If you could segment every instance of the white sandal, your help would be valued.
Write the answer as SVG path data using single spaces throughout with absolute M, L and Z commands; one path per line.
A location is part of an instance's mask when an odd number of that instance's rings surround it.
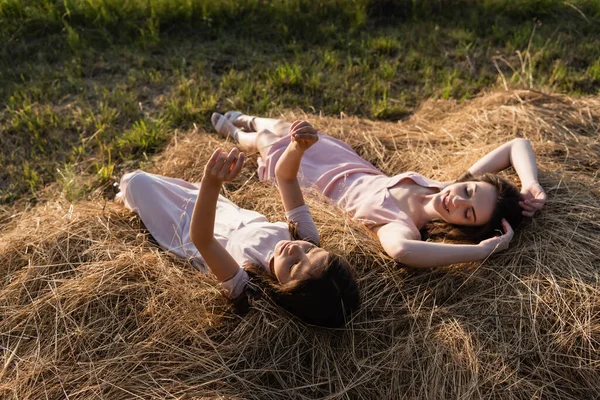
M 238 137 L 240 129 L 234 126 L 235 129 L 233 133 L 231 133 L 228 131 L 222 131 L 223 126 L 227 122 L 233 125 L 231 121 L 225 116 L 221 114 L 217 113 L 213 113 L 211 117 L 211 122 L 214 127 L 219 134 L 227 138 L 230 136 L 232 137 L 235 143 L 238 143 Z M 215 125 L 214 119 L 215 115 L 219 117 L 218 121 L 217 121 Z
M 224 114 L 227 119 L 233 123 L 237 118 L 245 114 L 241 112 L 237 111 L 229 111 Z M 250 130 L 251 131 L 256 129 L 254 125 L 254 119 L 257 117 L 252 116 L 249 121 L 248 126 Z

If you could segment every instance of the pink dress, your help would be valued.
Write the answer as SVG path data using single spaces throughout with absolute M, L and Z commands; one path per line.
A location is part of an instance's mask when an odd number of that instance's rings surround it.
M 123 197 L 126 207 L 137 213 L 152 236 L 161 247 L 182 258 L 187 259 L 196 267 L 206 272 L 204 260 L 190 239 L 190 226 L 192 214 L 199 190 L 198 186 L 183 180 L 151 174 L 139 170 L 121 177 L 119 197 Z M 272 223 L 259 213 L 239 207 L 224 197 L 219 195 L 216 210 L 214 236 L 239 264 L 240 268 L 235 276 L 222 284 L 232 298 L 241 295 L 249 279 L 248 275 L 241 266 L 251 264 L 260 265 L 268 271 L 275 247 L 280 240 L 292 240 L 287 223 L 283 222 Z M 307 205 L 303 205 L 286 213 L 286 219 L 297 223 L 298 235 L 303 239 L 319 244 L 319 235 Z
M 319 141 L 306 151 L 302 159 L 298 175 L 301 186 L 309 188 L 315 188 L 345 210 L 355 219 L 365 224 L 369 229 L 390 223 L 401 223 L 410 229 L 415 240 L 420 240 L 421 236 L 419 230 L 411 218 L 400 209 L 388 190 L 403 179 L 410 179 L 420 186 L 433 188 L 440 190 L 444 188 L 445 184 L 427 178 L 415 172 L 407 172 L 391 177 L 385 175 L 370 163 L 363 160 L 348 144 L 319 132 Z M 274 172 L 276 164 L 290 141 L 290 136 L 286 136 L 274 143 L 270 149 L 265 159 L 259 158 L 258 176 L 262 180 L 274 180 L 275 176 Z

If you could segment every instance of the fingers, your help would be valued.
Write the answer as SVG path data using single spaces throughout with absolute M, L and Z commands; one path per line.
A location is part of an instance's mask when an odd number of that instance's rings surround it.
M 214 151 L 206 165 L 205 170 L 205 176 L 207 175 L 220 180 L 232 180 L 238 175 L 242 168 L 245 160 L 245 156 L 244 153 L 240 153 L 238 149 L 234 148 L 228 153 L 224 152 L 219 148 Z
M 488 254 L 493 254 L 507 249 L 509 248 L 509 244 L 513 237 L 514 233 L 512 228 L 506 219 L 502 219 L 502 224 L 503 234 L 485 240 L 479 243 L 484 246 L 491 252 Z
M 527 201 L 520 201 L 518 205 L 526 211 L 533 211 L 536 209 Z
M 221 152 L 218 156 L 216 161 L 212 169 L 213 171 L 213 173 L 218 174 L 219 172 L 222 168 L 224 164 L 227 157 L 227 155 L 225 152 Z
M 219 157 L 222 152 L 221 148 L 217 148 L 213 153 L 209 159 L 209 160 L 206 165 L 207 168 L 211 168 L 212 169 L 215 165 Z
M 291 126 L 290 130 L 291 142 L 294 143 L 299 144 L 301 150 L 306 150 L 319 140 L 318 131 L 311 124 L 306 121 L 294 121 Z
M 309 133 L 311 133 L 316 134 L 317 130 L 312 126 L 309 124 L 307 125 L 300 125 L 295 129 L 294 129 L 292 134 Z
M 505 235 L 510 235 L 512 239 L 512 235 L 514 235 L 514 231 L 511 226 L 506 219 L 502 219 L 502 225 Z
M 233 165 L 234 165 L 238 158 L 239 151 L 235 146 L 228 154 L 224 164 L 223 168 L 228 170 L 229 171 Z
M 235 167 L 239 160 L 238 158 L 239 154 L 239 151 L 235 146 L 224 159 L 222 164 L 218 170 L 217 176 L 222 179 L 226 179 L 230 174 L 230 173 Z M 226 153 L 222 153 L 223 155 Z
M 311 126 L 311 124 L 304 120 L 297 120 L 293 122 L 290 129 L 291 130 L 298 129 L 296 128 L 307 126 Z
M 519 202 L 519 206 L 523 209 L 523 215 L 527 215 L 525 213 L 529 214 L 533 214 L 539 209 L 541 209 L 541 207 L 537 207 L 533 205 L 527 201 L 523 201 L 525 202 Z
M 543 189 L 539 183 L 535 182 L 523 188 L 522 195 L 522 200 L 519 204 L 523 210 L 522 215 L 529 217 L 533 217 L 536 211 L 541 210 L 546 202 L 547 196 Z
M 486 242 L 490 245 L 494 246 L 493 253 L 505 250 L 509 247 L 509 244 L 512 239 L 514 235 L 514 231 L 506 219 L 502 219 L 502 224 L 503 234 L 487 240 Z
M 300 149 L 305 150 L 310 147 L 319 140 L 317 132 L 319 132 L 311 125 L 305 121 L 295 121 L 292 125 L 290 131 L 291 139 L 292 143 L 296 143 L 300 145 Z
M 524 216 L 531 217 L 536 213 L 534 212 L 541 210 L 543 207 L 545 203 L 545 199 L 527 199 L 529 200 L 520 201 L 519 204 L 523 210 L 522 213 Z
M 239 153 L 236 160 L 232 163 L 231 168 L 230 170 L 225 178 L 227 180 L 232 180 L 238 175 L 242 168 L 245 160 L 245 154 L 243 153 Z
M 295 120 L 297 121 L 292 122 L 291 126 L 290 127 L 290 133 L 294 131 L 294 128 L 295 130 L 297 126 L 303 122 L 305 121 Z
M 297 133 L 292 135 L 293 139 L 297 140 L 297 141 L 301 140 L 310 142 L 314 142 L 318 140 L 318 137 L 316 133 Z
M 546 192 L 542 191 L 535 195 L 535 199 L 531 200 L 534 201 L 538 201 L 545 202 L 546 200 Z
M 306 121 L 294 121 L 291 126 L 290 131 L 290 135 L 293 135 L 292 136 L 297 133 L 316 133 L 317 131 L 311 124 Z

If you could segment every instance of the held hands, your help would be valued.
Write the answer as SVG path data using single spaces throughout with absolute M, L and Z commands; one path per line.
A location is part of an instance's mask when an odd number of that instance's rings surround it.
M 514 231 L 508 222 L 504 218 L 502 221 L 502 225 L 504 232 L 504 234 L 487 239 L 478 244 L 486 249 L 486 254 L 489 255 L 505 250 L 509 247 L 509 244 L 512 239 L 514 235 Z
M 205 166 L 204 171 L 204 176 L 203 181 L 207 180 L 219 186 L 224 182 L 233 180 L 238 175 L 242 168 L 245 158 L 245 154 L 234 147 L 228 154 L 224 152 L 219 148 L 216 149 Z
M 305 151 L 318 141 L 317 131 L 311 124 L 306 121 L 294 121 L 291 126 L 290 131 L 291 141 L 290 146 L 293 146 L 294 148 L 303 152 Z
M 522 201 L 519 202 L 519 204 L 523 210 L 522 213 L 525 216 L 529 217 L 533 217 L 536 211 L 541 210 L 545 203 L 546 199 L 546 194 L 541 186 L 537 181 L 534 181 L 522 187 L 521 192 Z

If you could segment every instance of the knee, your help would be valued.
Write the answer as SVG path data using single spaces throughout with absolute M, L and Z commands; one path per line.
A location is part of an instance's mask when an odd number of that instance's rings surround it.
M 291 128 L 291 123 L 283 120 L 278 120 L 275 124 L 275 128 L 276 132 L 280 134 L 280 136 L 284 136 L 289 134 L 290 126 Z
M 128 192 L 134 191 L 138 188 L 147 186 L 151 183 L 152 179 L 151 175 L 145 172 L 140 170 L 136 170 L 136 171 L 123 175 L 120 182 L 121 190 L 125 189 Z
M 266 147 L 270 145 L 278 139 L 278 137 L 272 132 L 268 130 L 262 130 L 258 132 L 257 131 L 255 142 L 257 148 L 260 149 Z

